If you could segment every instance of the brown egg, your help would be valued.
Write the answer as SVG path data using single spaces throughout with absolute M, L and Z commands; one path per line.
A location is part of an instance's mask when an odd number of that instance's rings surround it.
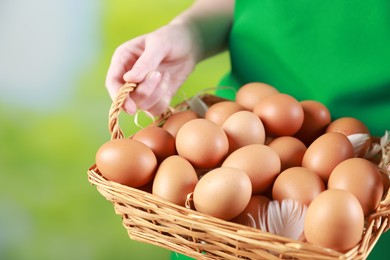
M 325 132 L 326 128 L 331 122 L 331 117 L 330 112 L 326 106 L 320 102 L 312 100 L 306 100 L 300 102 L 303 109 L 304 114 L 304 118 L 302 126 L 299 130 L 294 136 L 301 140 L 307 147 L 316 139 Z
M 265 138 L 265 130 L 263 125 L 261 121 L 255 113 L 248 111 L 238 111 L 227 118 L 225 122 L 223 123 L 222 128 L 226 134 L 228 138 L 229 144 L 229 154 L 237 149 L 250 144 L 264 144 Z
M 293 97 L 286 94 L 281 93 L 277 94 L 274 94 L 267 97 L 261 101 L 256 104 L 253 110 L 254 113 L 259 116 L 265 127 L 267 135 L 278 136 L 291 136 L 295 134 L 301 127 L 303 122 L 304 116 L 303 110 L 301 104 Z
M 251 183 L 246 173 L 239 169 L 226 167 L 220 167 L 209 172 L 201 178 L 195 188 L 193 195 L 193 200 L 196 210 L 202 213 L 225 220 L 229 220 L 238 216 L 247 206 L 250 200 L 252 191 L 251 188 Z
M 185 206 L 185 202 L 189 193 L 193 192 L 198 180 L 197 174 L 195 170 L 189 161 L 177 155 L 173 155 L 165 159 L 160 165 L 157 170 L 156 174 L 154 178 L 152 192 L 155 195 L 181 206 Z
M 252 82 L 244 85 L 237 91 L 236 96 L 236 102 L 246 109 L 252 111 L 255 105 L 266 97 L 280 92 L 275 88 L 274 87 L 264 83 L 258 82 Z
M 176 154 L 175 138 L 170 134 L 167 130 L 157 126 L 149 126 L 142 129 L 133 135 L 132 139 L 139 141 L 143 143 L 152 149 L 152 150 L 156 156 L 158 162 L 162 161 L 166 158 L 172 155 Z
M 281 162 L 281 171 L 291 167 L 297 166 L 301 166 L 303 157 L 305 152 L 306 152 L 307 148 L 303 142 L 298 139 L 294 137 L 288 136 L 283 136 L 275 138 L 267 145 L 277 152 L 280 158 Z
M 164 124 L 163 124 L 162 128 L 166 129 L 172 136 L 176 137 L 178 131 L 181 126 L 187 122 L 193 119 L 195 119 L 199 117 L 194 111 L 190 110 L 185 110 L 187 111 L 182 111 L 176 112 L 170 116 L 168 118 Z
M 273 186 L 272 195 L 274 200 L 281 201 L 285 199 L 290 199 L 298 201 L 308 206 L 312 201 L 315 198 L 323 191 L 325 190 L 325 185 L 321 178 L 315 172 L 310 170 L 303 167 L 292 167 L 280 173 L 276 179 Z
M 270 187 L 277 176 L 280 172 L 280 167 L 281 163 L 278 154 L 271 148 L 265 145 L 259 144 L 252 144 L 240 148 L 231 153 L 224 161 L 222 164 L 222 167 L 231 167 L 240 169 L 246 173 L 249 177 L 251 181 L 253 194 L 259 194 L 264 192 Z
M 383 187 L 384 187 L 383 191 L 383 195 L 382 198 L 385 198 L 387 195 L 389 191 L 390 187 L 390 179 L 388 174 L 384 172 L 381 171 L 381 175 L 383 183 Z
M 333 169 L 328 181 L 328 189 L 341 189 L 349 191 L 358 199 L 362 206 L 365 217 L 366 216 L 376 209 L 382 199 L 383 191 L 383 182 L 381 174 L 379 171 L 377 166 L 365 159 L 361 158 L 352 158 L 342 162 Z
M 222 101 L 216 103 L 209 107 L 205 114 L 205 119 L 207 119 L 221 126 L 229 116 L 239 111 L 244 110 L 242 106 L 237 103 L 233 101 Z
M 335 120 L 330 123 L 326 129 L 326 132 L 338 132 L 343 134 L 347 136 L 355 134 L 368 134 L 370 137 L 370 133 L 368 128 L 363 122 L 356 118 L 352 117 L 343 117 Z M 361 151 L 358 154 L 359 157 L 363 157 L 365 155 L 371 144 L 371 139 L 369 138 L 362 147 Z
M 198 118 L 199 119 L 194 119 L 184 124 L 179 130 L 176 137 L 176 148 L 179 155 L 182 156 L 191 162 L 196 168 L 209 168 L 216 167 L 227 155 L 229 147 L 228 139 L 224 131 L 216 124 L 206 119 Z
M 302 166 L 307 168 L 317 173 L 323 179 L 324 183 L 327 183 L 329 177 L 334 168 L 341 162 L 354 156 L 354 151 L 351 143 L 347 137 L 343 134 L 335 132 L 326 133 L 321 136 L 314 141 L 307 149 L 302 160 Z
M 263 214 L 266 214 L 268 205 L 270 201 L 270 199 L 264 196 L 260 195 L 256 195 L 252 196 L 246 208 L 235 218 L 230 221 L 247 226 L 256 228 L 260 229 L 260 222 L 259 222 L 262 217 Z
M 152 150 L 144 144 L 138 141 L 130 139 L 115 139 L 107 142 L 98 149 L 96 156 L 96 164 L 100 173 L 109 180 L 132 187 L 138 188 L 148 183 L 153 178 L 157 165 L 157 160 Z
M 332 190 L 326 190 L 316 197 L 309 206 L 305 217 L 304 232 L 306 239 L 309 243 L 328 248 L 344 253 L 358 244 L 363 234 L 364 226 L 364 215 L 360 203 L 352 193 L 342 190 L 334 189 Z
M 342 133 L 347 136 L 353 134 L 360 133 L 364 133 L 368 134 L 370 133 L 368 127 L 361 121 L 355 118 L 351 117 L 342 117 L 332 121 L 326 129 L 326 132 L 337 132 Z

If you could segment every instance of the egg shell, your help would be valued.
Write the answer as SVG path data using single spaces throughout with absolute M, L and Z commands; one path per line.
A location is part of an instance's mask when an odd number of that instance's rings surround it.
M 236 102 L 246 109 L 252 111 L 253 111 L 254 106 L 262 100 L 267 97 L 280 92 L 277 89 L 272 86 L 265 83 L 259 82 L 252 82 L 245 84 L 239 88 L 236 94 Z
M 362 206 L 364 214 L 366 217 L 377 208 L 382 198 L 384 188 L 383 187 L 383 180 L 377 166 L 365 159 L 361 158 L 351 158 L 342 162 L 335 167 L 330 176 L 328 182 L 328 189 L 341 189 L 349 191 L 358 199 Z
M 336 119 L 330 123 L 326 129 L 326 132 L 337 132 L 342 133 L 347 136 L 352 134 L 363 133 L 370 134 L 370 132 L 367 126 L 360 120 L 356 118 L 352 117 L 343 117 Z
M 344 253 L 346 252 L 358 244 L 362 237 L 364 228 L 364 216 L 363 211 L 359 202 L 353 194 L 345 190 L 333 189 L 331 190 L 326 190 L 316 197 L 309 206 L 305 217 L 304 232 L 306 239 L 309 243 L 328 248 Z
M 382 198 L 384 199 L 387 195 L 389 191 L 390 187 L 390 178 L 388 174 L 384 172 L 381 171 L 381 175 L 383 183 L 383 187 L 384 187 L 383 191 L 383 195 Z M 390 169 L 389 170 L 390 172 Z
M 270 199 L 262 195 L 253 195 L 250 199 L 250 200 L 246 208 L 238 216 L 231 220 L 233 222 L 247 226 L 256 228 L 260 229 L 260 224 L 259 220 L 261 219 L 264 214 L 266 214 L 268 205 L 270 201 Z
M 281 164 L 280 159 L 277 153 L 271 148 L 265 145 L 259 144 L 252 144 L 240 148 L 231 153 L 224 161 L 222 164 L 222 167 L 230 167 L 237 168 L 245 172 L 249 177 L 251 181 L 253 194 L 259 194 L 265 192 L 273 183 L 275 179 L 280 172 L 280 168 Z
M 301 127 L 303 123 L 304 118 L 304 114 L 303 109 L 300 103 L 293 97 L 287 94 L 281 93 L 277 94 L 274 94 L 267 97 L 256 104 L 253 110 L 253 112 L 259 116 L 265 127 L 267 135 L 278 136 L 291 136 L 295 134 Z
M 176 112 L 169 116 L 163 125 L 162 128 L 167 130 L 173 137 L 176 137 L 178 131 L 181 127 L 183 125 L 187 122 L 193 119 L 199 118 L 199 116 L 194 111 L 190 110 L 186 110 L 184 111 L 180 111 Z
M 99 171 L 106 179 L 125 185 L 136 188 L 140 187 L 148 183 L 154 176 L 157 165 L 157 160 L 152 150 L 144 144 L 138 141 L 125 138 L 127 139 L 113 139 L 103 144 L 98 150 L 96 154 L 96 164 Z
M 237 149 L 250 144 L 264 144 L 265 140 L 265 130 L 263 124 L 256 114 L 252 112 L 248 111 L 238 111 L 227 118 L 223 124 L 222 127 L 228 138 L 229 144 L 229 154 Z
M 197 118 L 199 119 L 194 119 L 184 124 L 179 130 L 176 137 L 176 148 L 179 155 L 182 156 L 188 160 L 197 168 L 212 168 L 217 166 L 227 155 L 229 147 L 228 139 L 224 131 L 216 124 L 204 118 Z
M 198 180 L 197 174 L 195 170 L 189 161 L 177 155 L 174 155 L 167 158 L 162 162 L 158 168 L 153 182 L 152 193 L 155 195 L 181 206 L 185 206 L 185 202 L 189 193 L 193 192 Z
M 301 127 L 298 131 L 294 136 L 299 139 L 307 146 L 308 146 L 316 139 L 324 133 L 325 133 L 326 128 L 331 122 L 331 116 L 330 112 L 326 106 L 322 103 L 314 100 L 305 100 L 300 102 L 303 109 L 304 115 L 304 119 Z
M 241 169 L 226 167 L 221 167 L 212 170 L 202 177 L 196 185 L 193 195 L 193 201 L 196 210 L 202 213 L 225 220 L 229 220 L 238 216 L 247 206 L 250 200 L 252 191 L 251 188 L 251 183 L 249 177 Z
M 281 162 L 281 171 L 282 171 L 291 167 L 301 166 L 303 157 L 307 149 L 306 145 L 301 141 L 297 138 L 290 136 L 281 136 L 274 139 L 267 145 L 277 152 L 280 158 Z
M 321 178 L 315 172 L 310 170 L 303 167 L 292 167 L 281 172 L 276 179 L 273 185 L 272 195 L 274 200 L 282 201 L 285 199 L 291 199 L 299 202 L 308 206 L 319 194 L 325 190 L 325 185 Z
M 157 126 L 149 126 L 140 130 L 133 135 L 132 139 L 139 141 L 143 143 L 152 149 L 152 150 L 156 156 L 158 162 L 162 161 L 166 158 L 172 155 L 176 154 L 175 138 L 170 134 L 167 130 Z
M 347 136 L 354 134 L 368 134 L 370 137 L 370 132 L 367 126 L 360 120 L 356 118 L 352 117 L 341 117 L 331 122 L 326 129 L 326 132 L 338 132 L 343 134 Z M 371 139 L 368 139 L 363 146 L 363 147 L 358 155 L 359 157 L 363 157 L 365 155 L 371 144 Z
M 236 112 L 244 110 L 242 106 L 237 103 L 233 101 L 222 101 L 214 104 L 209 107 L 205 114 L 205 119 L 209 120 L 221 126 L 229 116 L 230 116 Z
M 307 149 L 302 160 L 302 166 L 307 168 L 317 173 L 323 180 L 325 184 L 326 184 L 332 171 L 339 163 L 354 156 L 354 150 L 352 145 L 348 138 L 343 134 L 335 132 L 327 133 L 322 135 L 313 142 Z

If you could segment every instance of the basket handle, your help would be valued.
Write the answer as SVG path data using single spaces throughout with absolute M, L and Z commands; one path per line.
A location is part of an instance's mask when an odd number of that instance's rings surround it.
M 109 131 L 111 135 L 111 140 L 114 139 L 120 139 L 124 138 L 124 134 L 119 125 L 119 115 L 122 109 L 125 100 L 131 92 L 135 89 L 137 85 L 134 83 L 125 83 L 119 90 L 117 96 L 113 102 L 109 111 L 109 121 L 108 125 L 109 127 Z

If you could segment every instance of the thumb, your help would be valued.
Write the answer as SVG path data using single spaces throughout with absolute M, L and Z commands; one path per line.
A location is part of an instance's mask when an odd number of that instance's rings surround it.
M 165 52 L 156 44 L 153 42 L 149 42 L 151 43 L 146 42 L 144 51 L 139 58 L 135 63 L 131 70 L 130 70 L 123 75 L 123 79 L 127 82 L 138 83 L 142 82 L 146 77 L 148 73 L 157 69 L 161 62 L 166 56 Z

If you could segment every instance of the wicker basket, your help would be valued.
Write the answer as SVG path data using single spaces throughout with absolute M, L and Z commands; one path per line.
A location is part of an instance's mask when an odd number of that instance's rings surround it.
M 376 211 L 367 218 L 364 234 L 359 244 L 345 254 L 336 251 L 323 248 L 261 231 L 257 229 L 222 220 L 176 205 L 142 190 L 129 187 L 107 180 L 100 175 L 95 164 L 88 171 L 88 179 L 106 199 L 114 203 L 115 213 L 120 215 L 131 239 L 155 245 L 198 259 L 322 259 L 366 259 L 372 249 L 382 234 L 389 229 L 390 213 L 390 196 L 388 191 Z M 118 124 L 118 116 L 125 98 L 136 86 L 132 84 L 126 84 L 121 90 L 116 101 L 112 105 L 109 118 L 109 128 L 112 139 L 125 138 Z M 216 96 L 205 94 L 201 99 L 209 105 L 222 100 Z M 161 124 L 172 114 L 172 108 L 157 119 L 156 124 Z M 185 101 L 174 109 L 189 109 Z M 390 146 L 386 151 L 389 155 Z

